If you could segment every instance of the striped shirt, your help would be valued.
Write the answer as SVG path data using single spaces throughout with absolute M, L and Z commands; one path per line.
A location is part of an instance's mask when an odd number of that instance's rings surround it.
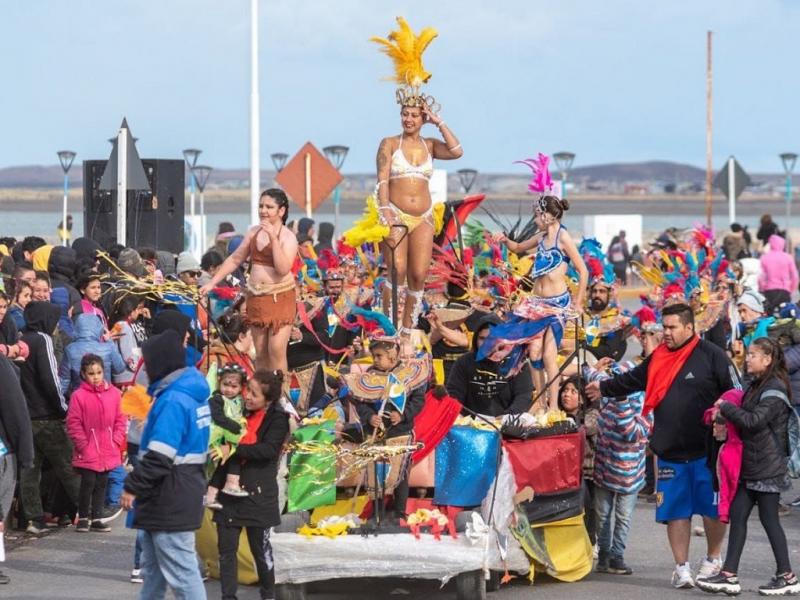
M 616 399 L 603 397 L 597 424 L 598 430 L 594 469 L 594 483 L 612 491 L 625 494 L 638 492 L 644 485 L 645 477 L 645 453 L 652 424 L 652 414 L 644 418 L 641 413 L 644 402 L 644 392 L 638 392 L 629 396 Z M 589 367 L 584 367 L 584 377 L 589 381 L 597 381 L 610 378 L 609 374 L 597 371 Z M 627 371 L 636 366 L 631 361 L 615 364 L 612 370 L 616 373 Z

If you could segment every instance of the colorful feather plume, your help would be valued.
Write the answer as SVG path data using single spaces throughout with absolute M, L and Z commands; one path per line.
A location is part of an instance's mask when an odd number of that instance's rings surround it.
M 317 266 L 324 272 L 330 269 L 340 268 L 340 262 L 339 257 L 334 253 L 332 249 L 325 249 L 320 252 L 317 262 Z
M 649 306 L 645 305 L 635 313 L 632 319 L 632 323 L 637 330 L 642 331 L 647 331 L 660 329 L 659 318 L 655 311 Z
M 422 56 L 429 45 L 438 35 L 437 30 L 431 27 L 424 28 L 417 36 L 403 17 L 397 17 L 398 30 L 390 32 L 387 38 L 371 37 L 370 41 L 381 45 L 381 50 L 393 61 L 395 74 L 392 80 L 399 84 L 419 88 L 423 83 L 427 83 L 432 74 L 424 69 L 422 62 Z
M 539 153 L 536 159 L 532 158 L 514 162 L 516 163 L 523 164 L 529 167 L 532 172 L 532 178 L 528 186 L 528 190 L 532 193 L 542 195 L 552 192 L 553 184 L 549 169 L 549 157 L 543 153 Z
M 394 336 L 397 332 L 391 321 L 382 313 L 375 311 L 362 308 L 354 304 L 349 304 L 349 310 L 350 314 L 356 317 L 359 322 L 367 332 L 371 333 L 379 329 L 387 336 Z

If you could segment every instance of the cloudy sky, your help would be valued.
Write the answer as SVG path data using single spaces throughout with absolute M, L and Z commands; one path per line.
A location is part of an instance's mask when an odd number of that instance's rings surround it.
M 462 141 L 466 153 L 458 166 L 489 172 L 513 172 L 512 161 L 543 151 L 571 150 L 577 154 L 576 165 L 661 159 L 705 165 L 705 31 L 715 31 L 715 165 L 733 153 L 748 171 L 779 171 L 778 152 L 800 150 L 800 135 L 797 33 L 800 26 L 800 3 L 795 0 L 505 0 L 501 2 L 473 0 L 261 0 L 261 166 L 270 166 L 270 152 L 294 152 L 308 139 L 318 145 L 350 145 L 345 172 L 371 171 L 379 137 L 399 132 L 393 85 L 379 80 L 390 73 L 389 61 L 367 40 L 372 34 L 387 34 L 397 14 L 405 15 L 415 29 L 432 24 L 441 32 L 426 54 L 425 65 L 434 74 L 428 89 L 443 105 L 443 115 Z M 123 115 L 127 117 L 143 157 L 179 157 L 182 147 L 202 148 L 202 161 L 216 167 L 246 167 L 249 163 L 249 0 L 38 0 L 0 3 L 0 166 L 55 163 L 56 149 L 77 150 L 79 159 L 104 158 Z

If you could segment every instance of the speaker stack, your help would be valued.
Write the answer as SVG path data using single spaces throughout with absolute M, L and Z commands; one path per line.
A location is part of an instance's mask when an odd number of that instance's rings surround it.
M 148 247 L 178 253 L 184 251 L 184 220 L 185 164 L 183 160 L 158 159 L 141 159 L 151 191 L 128 191 L 126 204 L 127 216 L 126 246 L 134 248 Z M 106 249 L 117 242 L 117 191 L 100 190 L 100 181 L 106 166 L 107 160 L 86 160 L 83 165 L 84 235 L 96 241 Z

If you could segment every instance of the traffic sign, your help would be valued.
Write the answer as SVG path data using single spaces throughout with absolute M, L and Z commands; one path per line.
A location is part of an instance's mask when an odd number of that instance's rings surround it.
M 311 142 L 307 142 L 276 176 L 275 180 L 293 201 L 310 216 L 312 211 L 317 209 L 343 179 L 341 174 Z
M 731 187 L 730 166 L 733 165 L 733 189 L 734 197 L 738 198 L 745 188 L 751 185 L 751 181 L 749 177 L 735 158 L 726 162 L 722 170 L 719 172 L 714 180 L 714 186 L 720 189 L 726 197 L 730 197 Z

